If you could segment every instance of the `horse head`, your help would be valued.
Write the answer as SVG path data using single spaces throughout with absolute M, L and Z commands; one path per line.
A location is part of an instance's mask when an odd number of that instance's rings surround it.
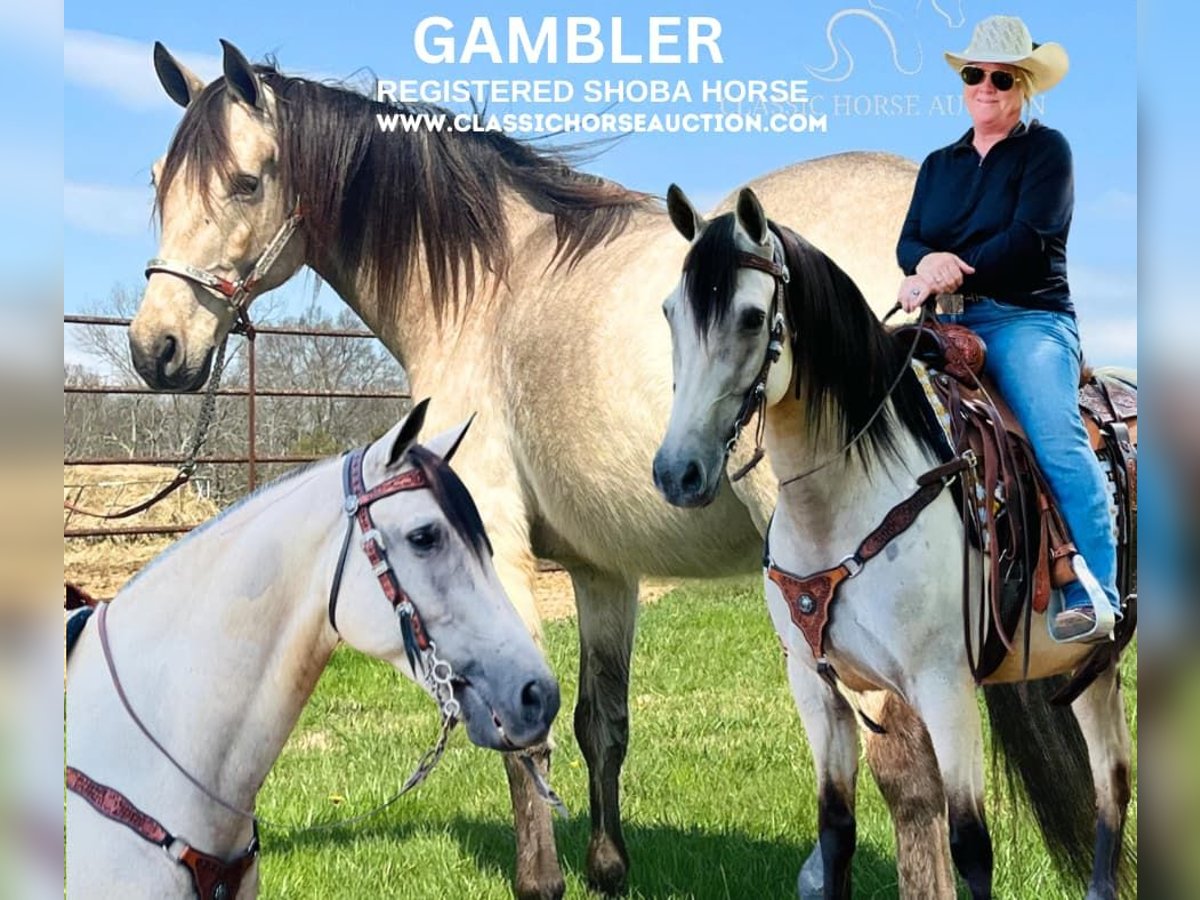
M 426 401 L 367 449 L 361 460 L 361 478 L 347 474 L 348 549 L 331 592 L 328 617 L 343 640 L 358 650 L 388 661 L 431 693 L 445 711 L 451 696 L 474 744 L 510 751 L 544 741 L 560 705 L 559 688 L 541 653 L 503 589 L 492 562 L 490 543 L 471 495 L 448 464 L 471 422 L 467 422 L 419 445 L 416 440 L 425 415 Z M 357 518 L 369 507 L 368 528 Z
M 157 75 L 166 93 L 186 111 L 167 152 L 152 167 L 161 232 L 158 256 L 147 265 L 148 285 L 129 332 L 132 361 L 147 385 L 158 390 L 198 390 L 207 380 L 215 351 L 254 297 L 284 283 L 306 261 L 303 231 L 292 231 L 298 220 L 297 198 L 289 193 L 280 140 L 276 94 L 236 47 L 224 41 L 224 75 L 207 86 L 158 43 L 153 54 Z
M 674 395 L 667 431 L 653 462 L 654 483 L 669 503 L 686 508 L 710 504 L 719 489 L 731 443 L 756 408 L 777 403 L 786 394 L 792 371 L 790 342 L 784 338 L 786 312 L 780 300 L 780 284 L 788 278 L 780 239 L 771 229 L 757 197 L 749 188 L 741 190 L 735 210 L 707 222 L 694 208 L 679 188 L 672 185 L 668 193 L 668 212 L 678 232 L 691 243 L 679 284 L 662 305 L 672 332 Z

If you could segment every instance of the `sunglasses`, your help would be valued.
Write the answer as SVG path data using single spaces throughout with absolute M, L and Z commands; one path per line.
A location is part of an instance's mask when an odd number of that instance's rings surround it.
M 968 65 L 961 68 L 960 75 L 964 83 L 969 86 L 974 86 L 979 84 L 984 80 L 985 76 L 990 75 L 991 83 L 998 91 L 1005 92 L 1010 90 L 1019 79 L 1011 73 L 1000 70 L 994 70 L 989 73 L 980 67 Z

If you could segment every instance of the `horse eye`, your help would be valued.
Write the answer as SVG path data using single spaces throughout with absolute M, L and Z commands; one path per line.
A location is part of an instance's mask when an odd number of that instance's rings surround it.
M 766 315 L 764 311 L 760 309 L 748 309 L 741 314 L 739 323 L 742 330 L 748 332 L 756 332 L 760 330 L 765 321 Z
M 435 525 L 426 525 L 413 530 L 406 535 L 406 539 L 412 548 L 420 552 L 427 552 L 436 547 L 440 540 L 440 531 Z
M 242 173 L 235 174 L 231 181 L 232 193 L 237 196 L 247 196 L 252 195 L 257 191 L 259 184 L 259 178 L 253 175 Z

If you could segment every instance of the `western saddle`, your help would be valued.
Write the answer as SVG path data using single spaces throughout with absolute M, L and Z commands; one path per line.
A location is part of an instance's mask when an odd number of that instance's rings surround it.
M 951 455 L 971 461 L 953 487 L 964 522 L 964 621 L 969 624 L 970 567 L 965 565 L 971 546 L 986 552 L 990 578 L 980 569 L 979 660 L 974 659 L 971 636 L 967 635 L 968 659 L 978 682 L 990 675 L 1014 648 L 1015 632 L 1023 611 L 1046 612 L 1052 586 L 1057 588 L 1075 578 L 1069 559 L 1076 552 L 1021 426 L 982 372 L 987 347 L 979 336 L 963 326 L 934 323 L 900 326 L 894 334 L 906 346 L 915 341 L 915 358 L 932 370 L 925 384 L 929 399 L 942 424 Z M 1071 702 L 1103 669 L 1112 664 L 1132 636 L 1136 623 L 1137 445 L 1137 398 L 1135 381 L 1085 369 L 1079 391 L 1080 413 L 1109 482 L 1118 549 L 1117 585 L 1123 612 L 1112 641 L 1099 643 L 1054 701 Z M 1023 641 L 1027 668 L 1031 615 L 1026 615 Z

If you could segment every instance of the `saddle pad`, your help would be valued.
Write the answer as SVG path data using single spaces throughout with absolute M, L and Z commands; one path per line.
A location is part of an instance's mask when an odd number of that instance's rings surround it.
M 75 610 L 67 615 L 65 624 L 66 640 L 66 658 L 69 659 L 72 650 L 79 638 L 88 620 L 94 611 L 93 607 L 84 607 Z

